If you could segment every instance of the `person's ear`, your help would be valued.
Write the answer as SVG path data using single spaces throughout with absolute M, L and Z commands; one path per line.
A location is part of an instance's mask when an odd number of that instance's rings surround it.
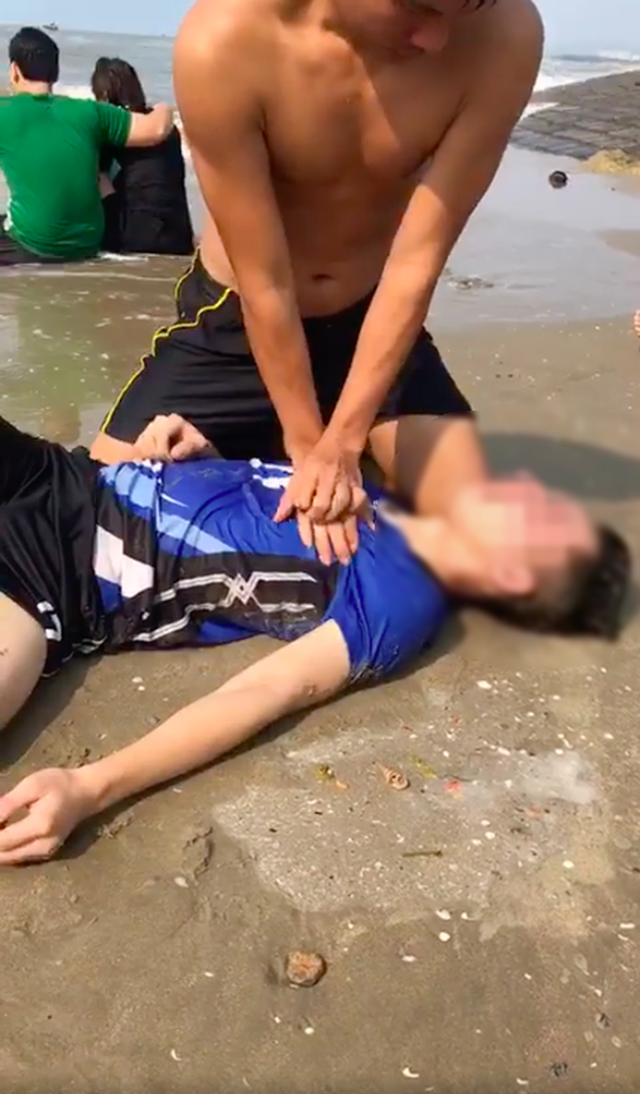
M 532 569 L 523 563 L 502 563 L 493 568 L 493 582 L 499 593 L 505 596 L 526 596 L 531 594 L 536 587 Z
M 9 81 L 11 86 L 15 86 L 19 83 L 20 79 L 20 72 L 16 63 L 11 61 L 9 68 Z

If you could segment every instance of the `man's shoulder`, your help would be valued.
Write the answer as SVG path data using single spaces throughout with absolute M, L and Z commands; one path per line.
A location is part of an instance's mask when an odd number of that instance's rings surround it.
M 505 51 L 516 52 L 517 56 L 538 52 L 541 48 L 544 36 L 544 28 L 540 12 L 533 0 L 509 0 L 509 2 L 493 4 L 487 9 L 481 35 L 474 39 L 483 46 L 483 54 L 488 58 L 497 59 L 501 53 L 506 61 L 508 55 Z
M 202 43 L 209 42 L 241 43 L 246 45 L 252 42 L 258 43 L 268 41 L 275 33 L 287 10 L 284 0 L 197 0 L 184 19 L 180 33 L 197 37 Z
M 78 96 L 70 96 L 62 94 L 57 94 L 51 97 L 55 107 L 55 113 L 58 118 L 79 119 L 94 120 L 98 104 L 93 98 Z

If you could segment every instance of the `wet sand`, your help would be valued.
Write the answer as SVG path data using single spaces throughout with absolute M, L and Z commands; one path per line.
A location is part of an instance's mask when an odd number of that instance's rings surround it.
M 482 324 L 589 322 L 631 313 L 638 307 L 638 225 L 640 221 L 640 186 L 578 171 L 574 161 L 511 147 L 496 182 L 454 252 L 434 304 L 432 328 L 438 340 L 450 331 L 475 328 Z M 175 319 L 171 288 L 184 267 L 184 260 L 167 258 L 115 260 L 109 258 L 53 272 L 44 267 L 0 276 L 0 412 L 22 424 L 69 443 L 90 440 L 116 393 L 139 364 L 140 355 L 148 350 L 155 329 Z M 560 166 L 571 174 L 565 190 L 553 190 L 548 183 L 549 173 Z M 201 212 L 194 198 L 195 224 L 201 223 Z
M 437 649 L 401 678 L 287 722 L 218 767 L 137 801 L 83 828 L 53 864 L 0 875 L 3 993 L 0 1069 L 2 1094 L 69 1091 L 122 1094 L 401 1094 L 404 1090 L 445 1094 L 552 1094 L 632 1094 L 640 1077 L 640 1047 L 636 1016 L 640 922 L 640 768 L 637 663 L 640 629 L 635 604 L 620 646 L 522 637 L 470 612 L 452 624 Z M 545 179 L 558 160 L 516 149 L 453 261 L 435 307 L 434 330 L 458 380 L 480 412 L 495 467 L 526 466 L 573 492 L 624 530 L 635 548 L 640 537 L 640 357 L 629 319 L 640 285 L 631 239 L 639 220 L 637 198 L 605 180 L 576 174 L 565 191 L 551 191 Z M 1 276 L 0 293 L 0 412 L 71 443 L 89 439 L 114 393 L 129 374 L 156 326 L 170 318 L 169 290 L 180 263 L 156 260 Z M 82 762 L 124 744 L 269 649 L 270 641 L 258 639 L 232 648 L 78 661 L 44 687 L 0 742 L 1 790 L 37 767 Z M 282 984 L 281 959 L 298 948 L 317 950 L 328 960 L 328 975 L 317 988 L 296 991 Z M 376 771 L 379 762 L 406 770 L 412 785 L 403 795 L 388 790 Z M 328 763 L 345 790 L 318 777 Z
M 1 876 L 3 1000 L 2 1091 L 189 1092 L 274 1092 L 395 1094 L 406 1089 L 441 1092 L 556 1091 L 559 1076 L 570 1094 L 629 1092 L 636 1088 L 639 1068 L 636 1007 L 640 929 L 640 753 L 637 746 L 639 624 L 634 613 L 621 646 L 524 638 L 470 613 L 451 626 L 437 650 L 403 678 L 289 722 L 217 768 L 134 803 L 85 828 L 56 863 Z M 484 327 L 445 338 L 454 368 L 482 412 L 496 466 L 531 466 L 582 497 L 639 543 L 640 517 L 639 369 L 637 344 L 624 323 L 608 320 L 598 324 Z M 2 741 L 3 788 L 31 769 L 91 759 L 127 741 L 271 647 L 264 639 L 231 648 L 78 662 L 45 687 Z M 296 991 L 282 985 L 279 968 L 286 951 L 302 947 L 320 951 L 329 963 L 328 976 L 316 989 Z M 413 786 L 395 795 L 377 775 L 379 761 L 406 770 Z M 331 765 L 346 791 L 318 778 L 322 764 Z

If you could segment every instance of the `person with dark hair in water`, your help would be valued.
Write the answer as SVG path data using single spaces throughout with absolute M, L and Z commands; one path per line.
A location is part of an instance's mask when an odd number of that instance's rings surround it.
M 0 168 L 5 174 L 9 191 L 8 213 L 0 219 L 0 267 L 25 263 L 60 262 L 91 258 L 99 252 L 104 230 L 104 216 L 98 185 L 100 149 L 106 144 L 117 148 L 150 146 L 163 141 L 170 129 L 173 115 L 167 106 L 159 105 L 151 112 L 130 112 L 108 104 L 54 95 L 52 90 L 59 77 L 59 50 L 56 42 L 39 28 L 25 27 L 12 37 L 9 46 L 11 96 L 0 97 Z
M 193 252 L 194 240 L 185 187 L 185 167 L 180 133 L 174 124 L 165 140 L 155 147 L 146 149 L 112 148 L 104 149 L 101 165 L 110 175 L 114 168 L 113 191 L 104 198 L 106 228 L 103 244 L 105 250 L 119 252 L 187 255 Z M 91 83 L 95 100 L 142 114 L 149 111 L 144 91 L 135 69 L 123 59 L 101 57 L 96 64 Z
M 455 599 L 475 601 L 530 629 L 616 638 L 631 570 L 629 550 L 615 531 L 596 526 L 579 503 L 525 478 L 481 481 L 460 490 L 446 517 L 420 518 L 403 513 L 369 487 L 376 511 L 361 521 L 359 543 L 349 564 L 324 566 L 303 543 L 295 520 L 277 523 L 272 518 L 292 478 L 292 466 L 251 460 L 229 462 L 211 457 L 205 437 L 177 415 L 156 419 L 136 441 L 134 461 L 100 468 L 81 449 L 70 453 L 58 445 L 29 436 L 0 421 L 0 728 L 20 710 L 42 674 L 54 672 L 76 651 L 213 646 L 265 633 L 289 643 L 238 674 L 217 690 L 175 714 L 136 743 L 85 767 L 39 771 L 0 798 L 0 866 L 51 857 L 81 820 L 137 793 L 210 763 L 281 717 L 325 700 L 348 687 L 381 679 L 408 663 L 434 640 Z

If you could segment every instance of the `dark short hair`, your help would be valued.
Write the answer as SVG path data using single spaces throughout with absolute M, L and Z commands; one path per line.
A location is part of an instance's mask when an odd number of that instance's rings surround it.
M 56 42 L 47 34 L 38 28 L 30 27 L 24 27 L 11 38 L 9 45 L 9 60 L 16 65 L 25 80 L 40 83 L 55 84 L 59 78 L 59 48 Z
M 104 101 L 137 113 L 144 113 L 147 109 L 146 97 L 141 83 L 135 68 L 127 62 L 119 58 L 100 57 L 96 63 L 92 77 L 91 84 L 94 97 L 99 101 Z
M 621 535 L 608 526 L 603 525 L 598 528 L 598 547 L 595 556 L 575 558 L 558 580 L 536 590 L 532 594 L 484 601 L 479 605 L 504 621 L 532 631 L 570 635 L 591 635 L 613 640 L 617 638 L 622 628 L 625 602 L 630 588 L 632 572 L 631 551 Z

